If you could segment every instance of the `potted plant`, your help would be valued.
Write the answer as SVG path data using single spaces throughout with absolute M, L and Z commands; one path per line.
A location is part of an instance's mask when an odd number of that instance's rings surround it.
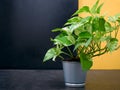
M 54 62 L 56 58 L 59 57 L 63 60 L 63 67 L 64 71 L 65 83 L 66 86 L 75 87 L 80 87 L 85 85 L 86 72 L 90 69 L 93 64 L 93 58 L 116 50 L 119 48 L 117 36 L 119 29 L 120 25 L 120 21 L 119 14 L 116 15 L 111 17 L 111 16 L 107 18 L 105 15 L 102 15 L 100 14 L 101 8 L 103 5 L 103 3 L 99 5 L 99 0 L 97 0 L 95 4 L 90 8 L 89 6 L 84 6 L 75 12 L 72 16 L 65 24 L 62 28 L 57 28 L 51 31 L 54 32 L 59 32 L 57 36 L 55 38 L 51 39 L 54 45 L 53 48 L 49 49 L 45 55 L 44 59 L 43 61 L 45 62 L 51 59 L 52 59 Z M 79 14 L 84 13 L 82 12 L 87 13 L 88 16 L 82 17 L 77 14 Z M 69 56 L 69 59 L 64 59 L 63 55 L 65 55 Z

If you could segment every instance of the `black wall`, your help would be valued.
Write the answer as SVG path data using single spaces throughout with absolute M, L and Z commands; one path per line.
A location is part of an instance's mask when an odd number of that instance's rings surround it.
M 52 45 L 50 42 L 50 37 L 54 37 L 55 34 L 51 33 L 51 29 L 53 29 L 57 27 L 62 27 L 62 26 L 66 21 L 77 9 L 78 5 L 77 0 L 0 0 L 0 69 L 49 69 L 58 69 L 62 66 L 60 61 L 54 62 L 50 61 L 44 64 L 42 62 L 44 55 L 49 48 L 53 46 Z

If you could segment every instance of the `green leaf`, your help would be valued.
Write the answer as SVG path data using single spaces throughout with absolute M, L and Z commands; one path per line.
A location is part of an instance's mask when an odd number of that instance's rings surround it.
M 54 61 L 55 59 L 61 52 L 61 50 L 54 48 L 50 48 L 52 49 L 49 49 L 45 55 L 44 60 L 43 58 L 43 62 L 45 62 L 53 58 Z
M 100 39 L 104 36 L 105 32 L 96 31 L 94 35 L 93 41 L 94 40 L 96 43 L 102 40 Z
M 118 20 L 119 20 L 120 16 L 120 14 L 116 14 L 116 15 L 112 17 L 108 17 L 108 20 L 114 23 L 115 22 Z
M 97 40 L 102 42 L 106 41 L 109 41 L 111 37 L 112 36 L 101 36 L 100 40 Z
M 81 30 L 77 29 L 75 31 L 74 29 L 74 34 L 78 36 L 80 34 Z
M 80 22 L 80 21 L 82 18 L 77 16 L 75 17 L 74 17 L 68 20 L 65 24 L 65 25 L 69 25 L 74 24 Z
M 100 18 L 96 17 L 94 19 L 93 17 L 92 24 L 92 32 L 94 32 L 98 30 L 99 28 L 99 19 Z
M 99 30 L 101 31 L 105 31 L 105 19 L 102 17 L 100 17 L 99 20 Z
M 71 46 L 73 44 L 71 43 L 73 42 L 69 41 L 68 36 L 64 36 L 62 37 L 58 37 L 54 39 L 54 41 L 61 44 L 65 46 Z
M 92 41 L 92 37 L 91 37 L 88 39 L 81 39 L 80 37 L 75 41 L 77 41 L 75 45 L 74 51 L 81 46 L 83 46 L 88 47 L 88 46 L 91 42 Z
M 83 7 L 76 11 L 72 16 L 74 16 L 84 12 L 88 12 L 89 14 L 90 11 L 88 6 L 83 6 Z
M 114 17 L 110 17 L 112 16 L 108 17 L 108 20 L 111 22 L 115 22 L 115 21 Z
M 96 10 L 99 3 L 99 0 L 97 0 L 95 4 L 93 6 L 90 11 L 92 12 L 90 13 L 97 13 L 97 11 Z
M 74 30 L 72 30 L 68 27 L 63 27 L 62 29 L 69 35 L 71 35 L 73 31 Z
M 56 32 L 63 31 L 62 28 L 56 28 L 52 30 L 52 32 Z
M 119 23 L 120 25 L 120 18 L 117 19 L 117 20 Z
M 115 15 L 115 17 L 117 20 L 120 16 L 120 13 L 119 13 Z
M 80 57 L 81 65 L 83 70 L 88 70 L 92 67 L 93 63 L 90 57 L 89 57 L 85 54 L 84 53 L 80 53 Z
M 75 46 L 74 50 L 75 50 L 81 46 L 84 46 L 85 44 L 85 42 L 81 40 L 81 41 L 76 43 Z
M 83 46 L 87 47 L 90 43 L 92 39 L 92 37 L 91 37 L 87 39 L 85 39 L 78 37 L 76 41 L 74 51 L 81 46 Z
M 91 33 L 92 33 L 92 24 L 87 23 L 82 26 L 74 30 L 74 34 L 78 36 L 79 36 L 80 33 L 83 32 L 87 31 Z
M 84 26 L 84 31 L 88 31 L 88 32 L 92 33 L 92 24 L 90 23 L 86 23 Z
M 74 37 L 71 35 L 66 37 L 68 38 L 67 39 L 73 44 L 75 44 L 75 42 L 76 42 Z
M 74 51 L 82 45 L 82 43 L 76 43 L 73 51 Z
M 111 52 L 115 50 L 116 50 L 118 44 L 118 40 L 115 38 L 110 38 L 112 39 L 108 42 L 107 46 L 109 51 Z
M 103 2 L 101 5 L 100 3 L 100 5 L 97 9 L 97 13 L 100 14 L 101 9 L 104 4 Z
M 110 32 L 114 30 L 114 29 L 109 22 L 105 22 L 105 30 L 106 32 Z
M 85 44 L 85 47 L 89 47 L 88 46 L 91 42 L 92 41 L 92 37 L 91 36 Z
M 61 33 L 54 38 L 56 39 L 63 37 L 68 35 L 65 33 Z
M 79 37 L 84 39 L 89 38 L 92 36 L 89 32 L 85 31 L 83 33 L 82 31 L 79 35 Z
M 90 20 L 93 18 L 91 16 L 87 16 L 89 17 L 86 17 L 82 19 L 81 20 L 81 21 L 77 23 L 70 26 L 70 29 L 73 31 L 77 29 L 87 23 L 91 21 Z
M 117 20 L 120 24 L 120 13 L 118 14 L 117 14 L 114 16 L 115 20 L 114 19 L 115 23 Z
M 73 31 L 77 29 L 83 25 L 85 24 L 81 23 L 78 23 L 76 24 L 72 24 L 70 27 L 71 30 Z
M 71 33 L 70 29 L 67 27 L 63 27 L 65 28 L 57 28 L 52 30 L 52 32 L 60 32 L 68 34 Z

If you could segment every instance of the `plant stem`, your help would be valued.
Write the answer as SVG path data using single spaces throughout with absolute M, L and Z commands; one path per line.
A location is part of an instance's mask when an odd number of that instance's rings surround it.
M 99 51 L 107 50 L 106 49 L 106 47 L 103 47 L 105 48 L 95 50 L 95 51 L 88 53 L 89 54 L 93 54 Z
M 85 46 L 83 46 L 79 52 L 78 55 L 82 52 L 84 52 L 85 48 Z
M 91 49 L 91 51 L 90 52 L 95 50 L 95 47 L 92 45 L 93 46 L 89 45 Z
M 97 48 L 98 46 L 99 55 L 101 52 L 101 42 L 99 42 L 98 44 L 97 42 Z
M 60 54 L 59 56 L 63 61 L 64 59 Z
M 69 52 L 71 57 L 73 58 L 74 57 L 70 49 L 69 48 L 68 46 L 67 49 Z
M 105 48 L 105 51 L 101 53 L 93 55 L 92 57 L 99 56 L 106 53 L 107 52 L 107 48 Z
M 115 32 L 115 37 L 116 39 L 119 29 L 119 27 L 117 27 L 117 30 Z
M 120 48 L 120 45 L 115 49 L 116 50 Z
M 64 54 L 71 57 L 71 58 L 73 57 L 69 54 L 65 52 L 61 52 Z

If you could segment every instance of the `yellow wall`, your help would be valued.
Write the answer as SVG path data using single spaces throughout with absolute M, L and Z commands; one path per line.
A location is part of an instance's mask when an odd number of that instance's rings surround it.
M 94 64 L 92 68 L 93 69 L 120 69 L 120 49 L 116 51 L 115 51 L 112 53 L 106 54 L 102 56 L 94 58 Z M 100 0 L 100 3 L 104 2 L 104 5 L 102 9 L 102 13 L 106 13 L 108 15 L 114 15 L 118 13 L 120 13 L 120 0 Z M 84 6 L 82 5 L 87 5 L 91 6 L 92 5 L 97 1 L 95 0 L 79 0 L 79 7 Z M 118 36 L 118 37 L 120 41 L 120 33 Z

